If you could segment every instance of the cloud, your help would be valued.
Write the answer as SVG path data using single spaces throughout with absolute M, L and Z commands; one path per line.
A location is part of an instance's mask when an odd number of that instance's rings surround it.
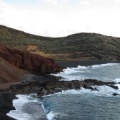
M 0 24 L 1 24 L 25 31 L 30 33 L 47 36 L 67 36 L 65 35 L 81 32 L 95 32 L 109 35 L 120 36 L 120 30 L 119 32 L 120 24 L 119 25 L 120 18 L 119 16 L 120 12 L 119 3 L 117 4 L 112 0 L 106 0 L 108 2 L 102 2 L 105 0 L 36 0 L 31 0 L 31 3 L 30 3 L 26 1 L 26 4 L 20 4 L 16 3 L 4 2 L 4 0 L 0 0 Z M 33 1 L 34 1 L 34 4 L 32 4 Z
M 90 5 L 90 1 L 86 0 L 80 0 L 79 3 L 79 4 L 84 5 Z

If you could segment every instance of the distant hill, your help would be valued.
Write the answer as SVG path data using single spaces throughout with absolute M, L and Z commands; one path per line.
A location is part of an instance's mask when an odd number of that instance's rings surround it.
M 54 38 L 39 36 L 34 35 L 30 34 L 4 26 L 0 26 L 0 43 L 1 43 L 10 48 L 20 49 L 25 50 L 27 50 L 33 53 L 42 55 L 46 57 L 50 57 L 55 59 L 58 60 L 120 60 L 120 38 L 112 37 L 99 34 L 91 33 L 80 33 L 71 35 L 64 37 L 58 38 Z

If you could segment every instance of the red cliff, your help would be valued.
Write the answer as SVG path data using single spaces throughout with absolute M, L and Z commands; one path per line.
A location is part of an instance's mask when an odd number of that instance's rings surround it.
M 47 58 L 42 57 L 42 56 L 30 53 L 26 51 L 23 51 L 10 49 L 1 45 L 0 46 L 0 57 L 1 57 L 12 65 L 22 69 L 31 71 L 38 72 L 42 74 L 45 73 L 49 73 L 58 72 L 62 69 L 54 62 L 54 60 Z

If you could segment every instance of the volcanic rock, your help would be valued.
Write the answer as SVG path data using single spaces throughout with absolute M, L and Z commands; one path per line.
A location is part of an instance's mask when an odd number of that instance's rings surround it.
M 110 87 L 116 83 L 110 82 L 104 82 L 90 79 L 83 81 L 74 80 L 72 81 L 62 81 L 54 80 L 47 78 L 49 79 L 43 82 L 40 80 L 36 81 L 32 81 L 31 83 L 31 81 L 22 83 L 21 84 L 13 85 L 9 88 L 5 90 L 8 92 L 13 92 L 19 94 L 23 94 L 36 93 L 40 96 L 42 96 L 55 93 L 60 92 L 63 90 L 77 89 L 81 89 L 82 87 L 86 89 L 89 89 L 93 91 L 98 91 L 98 89 L 93 87 L 95 85 L 99 86 L 104 85 L 110 86 Z
M 120 94 L 116 93 L 111 94 L 114 96 L 120 95 Z
M 54 60 L 47 58 L 45 58 L 39 55 L 30 53 L 26 51 L 23 51 L 10 49 L 1 45 L 0 46 L 0 57 L 1 57 L 5 60 L 7 61 L 14 66 L 19 67 L 17 68 L 22 68 L 22 69 L 31 71 L 38 72 L 42 74 L 45 74 L 57 72 L 61 71 L 61 69 L 54 61 Z
M 7 113 L 11 110 L 15 110 L 14 105 L 13 107 L 12 100 L 17 98 L 15 96 L 15 95 L 11 93 L 6 93 L 2 92 L 4 93 L 0 93 L 0 120 L 13 120 L 15 119 L 11 118 L 5 114 Z

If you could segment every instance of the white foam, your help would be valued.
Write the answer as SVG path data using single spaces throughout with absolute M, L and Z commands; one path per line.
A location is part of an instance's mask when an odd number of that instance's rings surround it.
M 113 80 L 113 82 L 118 83 L 120 83 L 120 78 L 117 78 Z
M 57 74 L 51 74 L 58 77 L 62 77 L 62 79 L 60 80 L 69 81 L 73 80 L 77 80 L 80 79 L 78 80 L 82 79 L 80 80 L 84 79 L 84 76 L 82 76 L 82 72 L 83 74 L 87 68 L 88 67 L 82 66 L 79 65 L 77 68 L 67 68 L 63 70 L 64 71 Z M 78 75 L 79 74 L 81 75 Z
M 64 71 L 57 74 L 53 74 L 53 75 L 63 77 L 63 80 L 68 80 L 66 81 L 75 80 L 82 80 L 87 78 L 91 78 L 89 77 L 97 79 L 96 76 L 98 76 L 98 80 L 101 75 L 99 77 L 99 70 L 97 74 L 93 74 L 97 70 L 100 68 L 109 68 L 106 70 L 108 70 L 113 66 L 117 66 L 119 67 L 120 65 L 119 63 L 109 63 L 105 64 L 89 66 L 80 66 L 80 65 L 76 68 L 67 68 L 63 70 Z M 54 94 L 54 95 L 69 94 L 92 94 L 98 96 L 112 96 L 113 93 L 117 93 L 120 94 L 120 84 L 118 84 L 120 81 L 119 72 L 117 75 L 119 76 L 116 76 L 116 72 L 115 74 L 116 78 L 112 80 L 117 83 L 114 85 L 118 87 L 118 90 L 112 88 L 108 86 L 92 86 L 98 89 L 98 91 L 90 91 L 92 90 L 81 88 L 83 89 L 77 90 L 71 90 L 63 91 L 59 93 Z M 31 115 L 27 114 L 28 113 L 23 112 L 22 108 L 24 105 L 25 104 L 31 102 L 38 102 L 36 99 L 34 99 L 27 95 L 17 95 L 18 99 L 17 99 L 13 101 L 13 105 L 15 106 L 16 110 L 11 111 L 6 115 L 8 115 L 18 120 L 31 120 Z M 57 115 L 63 115 L 52 111 L 47 114 L 47 119 L 50 120 L 54 120 Z M 101 77 L 105 79 L 109 78 L 110 80 L 109 76 L 112 72 L 112 75 L 113 74 L 112 70 L 111 73 L 108 74 L 107 73 L 109 71 L 104 71 L 102 74 L 102 76 L 104 72 L 107 72 L 104 74 L 107 74 L 106 76 L 103 76 Z M 91 73 L 94 75 L 92 76 L 87 76 L 86 78 L 86 73 L 90 74 L 93 69 L 95 70 Z M 45 111 L 43 104 L 42 103 L 42 107 L 44 110 Z M 119 68 L 117 70 L 118 72 L 120 68 Z M 116 69 L 115 67 L 113 70 L 113 72 L 115 68 Z M 47 95 L 50 96 L 52 95 Z M 44 97 L 46 97 L 45 95 Z M 40 103 L 40 100 L 39 102 Z
M 58 118 L 61 117 L 61 119 L 64 115 L 64 117 L 69 115 L 65 114 L 66 113 L 59 113 L 51 111 L 47 114 L 47 119 L 50 120 L 56 120 L 57 118 L 58 116 Z
M 120 63 L 106 63 L 106 64 L 94 65 L 91 67 L 94 68 L 105 67 L 116 66 L 120 65 Z
M 118 93 L 119 95 L 120 91 L 108 86 L 97 86 L 96 88 L 99 90 L 97 95 L 100 96 L 112 96 L 113 93 Z M 117 85 L 116 84 L 116 86 L 117 86 Z
M 88 94 L 92 94 L 98 96 L 112 96 L 113 93 L 117 93 L 120 94 L 120 84 L 116 84 L 114 85 L 118 87 L 118 91 L 117 89 L 114 89 L 111 87 L 103 85 L 105 86 L 93 86 L 91 87 L 98 89 L 94 91 L 95 90 L 93 90 L 82 88 L 78 90 L 75 90 L 75 89 L 63 91 L 59 93 L 57 93 L 57 95 L 66 94 L 73 94 L 71 95 L 80 94 L 85 94 L 83 95 Z
M 13 105 L 15 106 L 16 110 L 14 110 L 10 111 L 7 115 L 14 118 L 18 120 L 29 120 L 30 118 L 31 117 L 27 114 L 23 112 L 22 111 L 22 107 L 24 104 L 29 102 L 28 97 L 30 96 L 24 95 L 19 95 L 15 96 L 19 98 L 14 100 L 13 101 Z
M 15 97 L 18 97 L 18 99 L 13 100 L 13 105 L 15 106 L 16 110 L 14 110 L 10 111 L 7 115 L 18 120 L 30 120 L 37 119 L 44 116 L 45 115 L 41 113 L 41 116 L 39 113 L 39 109 L 40 107 L 38 103 L 39 101 L 37 99 L 33 98 L 28 95 L 18 95 Z M 26 111 L 30 109 L 31 109 L 32 111 L 32 106 L 34 106 L 37 107 L 33 109 L 34 111 L 33 110 L 32 114 Z M 33 105 L 31 106 L 29 105 Z
M 106 63 L 108 64 L 103 64 L 88 66 L 82 66 L 78 65 L 78 67 L 74 68 L 67 68 L 63 70 L 64 71 L 56 74 L 51 74 L 55 76 L 62 77 L 61 81 L 62 80 L 66 81 L 77 80 L 92 79 L 105 80 L 107 80 L 111 81 L 117 77 L 120 77 L 120 71 L 119 73 L 120 67 L 120 63 Z M 115 71 L 116 70 L 118 71 Z
M 71 95 L 79 94 L 86 95 L 86 94 L 90 95 L 90 94 L 98 96 L 114 96 L 111 94 L 116 93 L 120 94 L 120 84 L 115 84 L 115 86 L 118 86 L 118 90 L 112 88 L 108 86 L 92 86 L 93 88 L 97 88 L 98 91 L 92 91 L 88 89 L 81 88 L 80 90 L 68 90 L 64 91 L 54 94 L 51 95 L 58 95 L 58 96 L 62 94 L 73 94 Z M 10 111 L 7 115 L 16 119 L 19 120 L 34 120 L 32 119 L 31 119 L 31 115 L 24 112 L 22 109 L 25 104 L 31 102 L 37 102 L 39 101 L 35 99 L 30 97 L 31 96 L 25 95 L 17 95 L 18 99 L 17 99 L 13 101 L 13 105 L 15 106 L 16 110 Z M 58 113 L 51 111 L 46 115 L 48 116 L 46 116 L 48 120 L 55 120 L 55 119 L 58 115 L 62 116 L 61 115 L 65 116 L 65 115 L 61 113 Z M 42 107 L 44 110 L 45 111 L 43 104 L 41 102 L 42 106 Z M 46 97 L 48 96 L 43 96 Z M 49 96 L 51 96 L 50 94 Z M 40 101 L 39 102 L 40 104 Z
M 50 120 L 54 120 L 55 116 L 59 114 L 52 111 L 47 114 L 47 119 Z
M 87 69 L 88 65 L 87 67 L 85 66 L 78 65 L 78 69 Z

